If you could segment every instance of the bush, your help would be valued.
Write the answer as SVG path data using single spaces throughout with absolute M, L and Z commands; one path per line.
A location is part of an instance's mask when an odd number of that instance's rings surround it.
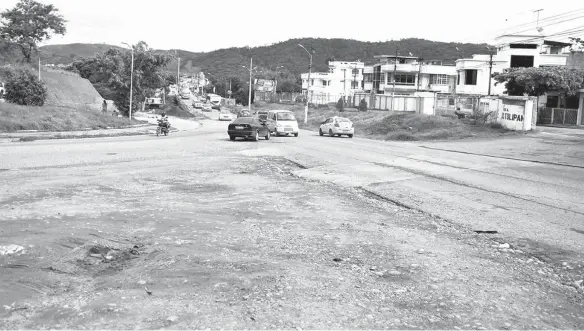
M 366 112 L 367 110 L 367 103 L 364 97 L 360 102 L 359 107 L 359 111 Z
M 5 82 L 5 98 L 8 102 L 20 105 L 43 106 L 47 95 L 47 89 L 44 83 L 40 81 L 34 72 L 27 68 L 12 68 L 7 71 Z

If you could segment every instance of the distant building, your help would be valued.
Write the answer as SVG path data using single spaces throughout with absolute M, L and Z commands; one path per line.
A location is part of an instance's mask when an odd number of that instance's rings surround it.
M 349 96 L 358 91 L 362 91 L 363 71 L 365 64 L 359 61 L 330 61 L 328 64 L 329 68 L 329 72 L 313 72 L 310 76 L 310 81 L 308 81 L 308 73 L 301 73 L 302 83 L 302 88 L 304 91 L 309 90 L 312 94 L 329 95 L 334 97 L 345 96 Z

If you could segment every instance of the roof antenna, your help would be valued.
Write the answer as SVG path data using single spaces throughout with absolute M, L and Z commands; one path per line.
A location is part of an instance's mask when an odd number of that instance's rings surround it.
M 532 12 L 537 13 L 536 29 L 540 34 L 543 30 L 543 28 L 539 27 L 539 20 L 540 12 L 544 9 L 537 9 L 539 10 L 535 10 Z

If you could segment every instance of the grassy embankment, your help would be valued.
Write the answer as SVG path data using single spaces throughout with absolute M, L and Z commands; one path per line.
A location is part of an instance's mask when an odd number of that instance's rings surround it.
M 116 117 L 109 115 L 105 115 L 97 111 L 90 111 L 48 106 L 39 107 L 25 106 L 20 106 L 8 103 L 0 103 L 0 132 L 13 132 L 21 130 L 60 131 L 71 131 L 89 129 L 121 128 L 134 124 L 140 124 L 144 122 L 134 120 L 130 123 L 129 119 L 125 117 Z
M 308 108 L 308 123 L 304 125 L 304 107 L 300 105 L 268 104 L 254 105 L 251 110 L 268 109 L 286 109 L 294 112 L 298 120 L 299 126 L 303 129 L 318 131 L 320 124 L 330 116 L 339 116 L 348 118 L 355 124 L 355 136 L 383 140 L 418 141 L 471 138 L 488 138 L 514 134 L 515 132 L 500 128 L 498 125 L 489 126 L 471 124 L 468 120 L 438 116 L 433 116 L 408 113 L 371 110 L 364 112 L 359 112 L 354 109 L 350 109 L 339 113 L 334 107 L 314 109 Z

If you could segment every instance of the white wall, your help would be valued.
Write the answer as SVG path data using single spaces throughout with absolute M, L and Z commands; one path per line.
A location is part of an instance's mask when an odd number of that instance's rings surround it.
M 497 122 L 501 124 L 504 127 L 510 130 L 521 131 L 528 131 L 533 129 L 533 125 L 532 120 L 536 113 L 535 101 L 534 98 L 520 97 L 502 97 L 502 106 L 497 115 Z

